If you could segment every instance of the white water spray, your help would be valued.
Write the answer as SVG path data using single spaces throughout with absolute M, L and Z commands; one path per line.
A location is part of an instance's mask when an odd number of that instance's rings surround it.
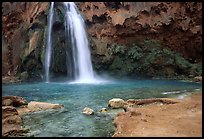
M 65 30 L 66 34 L 65 35 L 65 39 L 67 44 L 70 49 L 66 50 L 67 64 L 67 70 L 69 74 L 70 78 L 73 77 L 74 81 L 70 83 L 88 83 L 95 84 L 103 82 L 107 82 L 96 75 L 94 73 L 91 60 L 91 54 L 89 48 L 89 44 L 86 32 L 85 25 L 84 21 L 74 2 L 64 2 L 64 5 L 66 9 L 65 18 Z M 51 57 L 52 42 L 51 37 L 53 21 L 53 16 L 54 12 L 53 10 L 54 6 L 54 2 L 51 2 L 51 3 L 48 22 L 47 45 L 46 49 L 45 66 L 45 70 L 46 82 L 50 81 L 49 73 L 50 69 Z
M 65 8 L 66 6 L 65 21 L 65 27 L 67 35 L 68 38 L 65 39 L 70 39 L 71 42 L 69 48 L 70 46 L 72 50 L 72 54 L 73 58 L 72 57 L 73 63 L 72 68 L 74 76 L 74 83 L 95 83 L 99 82 L 99 80 L 95 78 L 93 69 L 91 61 L 91 56 L 89 48 L 89 45 L 86 32 L 85 25 L 84 21 L 74 2 L 64 2 Z
M 45 63 L 45 70 L 46 82 L 49 82 L 50 81 L 49 74 L 51 59 L 51 49 L 52 45 L 51 36 L 52 28 L 53 20 L 53 16 L 54 10 L 53 12 L 54 2 L 51 2 L 51 4 L 49 14 L 48 23 L 47 38 L 46 52 Z

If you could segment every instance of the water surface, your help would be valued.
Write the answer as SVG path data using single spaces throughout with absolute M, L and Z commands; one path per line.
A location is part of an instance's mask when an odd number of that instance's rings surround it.
M 48 83 L 40 82 L 30 83 L 8 84 L 2 86 L 3 95 L 12 95 L 21 96 L 30 101 L 37 101 L 63 104 L 64 108 L 57 110 L 52 110 L 37 112 L 28 115 L 23 117 L 24 123 L 27 127 L 31 129 L 31 134 L 35 136 L 44 137 L 74 137 L 78 136 L 89 137 L 108 137 L 113 135 L 114 131 L 113 120 L 115 116 L 115 113 L 100 114 L 98 111 L 104 107 L 108 108 L 108 101 L 113 98 L 121 98 L 125 100 L 132 98 L 136 99 L 145 98 L 172 97 L 181 98 L 186 95 L 193 91 L 202 91 L 202 83 L 183 82 L 179 81 L 171 80 L 151 80 L 142 79 L 138 80 L 126 80 L 109 82 L 94 84 L 76 84 L 65 82 L 54 82 Z M 91 116 L 83 115 L 82 111 L 84 107 L 89 107 L 96 111 L 96 114 Z

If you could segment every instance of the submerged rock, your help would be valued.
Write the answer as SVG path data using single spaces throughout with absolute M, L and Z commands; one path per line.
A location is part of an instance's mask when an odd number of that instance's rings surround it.
M 55 109 L 65 107 L 63 105 L 59 104 L 55 104 L 44 102 L 40 102 L 32 101 L 30 103 L 29 102 L 27 107 L 30 111 L 34 112 L 33 111 L 45 110 L 50 109 Z
M 92 108 L 85 107 L 82 112 L 84 114 L 89 115 L 93 115 L 94 114 L 94 110 L 90 109 Z
M 114 98 L 110 100 L 109 101 L 109 102 L 108 106 L 112 108 L 123 108 L 124 104 L 125 106 L 125 101 L 122 99 L 118 98 Z

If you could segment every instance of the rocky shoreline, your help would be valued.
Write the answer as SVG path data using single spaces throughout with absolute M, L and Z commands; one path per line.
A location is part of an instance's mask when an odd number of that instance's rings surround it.
M 115 127 L 115 132 L 112 137 L 137 137 L 170 136 L 179 137 L 183 136 L 185 137 L 202 136 L 202 130 L 202 92 L 192 92 L 187 96 L 181 99 L 171 98 L 162 98 L 140 99 L 131 99 L 125 100 L 118 98 L 114 98 L 109 100 L 108 104 L 108 108 L 103 108 L 98 112 L 107 113 L 115 112 L 115 117 L 113 123 Z M 2 96 L 2 137 L 21 137 L 25 136 L 29 131 L 29 129 L 24 128 L 23 124 L 22 115 L 28 114 L 32 112 L 53 109 L 63 108 L 64 106 L 59 104 L 55 104 L 43 102 L 34 102 L 36 101 L 27 102 L 24 98 L 17 96 Z M 85 107 L 82 111 L 83 114 L 90 115 L 94 115 L 98 113 L 89 108 Z
M 37 111 L 52 109 L 56 109 L 64 107 L 63 105 L 59 104 L 55 104 L 43 102 L 37 102 L 33 101 L 29 102 L 23 98 L 18 96 L 3 96 L 2 99 L 2 137 L 21 137 L 25 136 L 25 134 L 29 132 L 29 129 L 27 129 L 23 127 L 23 123 L 22 116 L 29 113 Z
M 201 137 L 202 135 L 202 93 L 194 93 L 181 100 L 171 98 L 167 100 L 170 102 L 175 102 L 173 103 L 162 103 L 166 101 L 161 101 L 161 99 L 149 99 L 137 100 L 131 99 L 133 100 L 126 101 L 127 105 L 124 105 L 126 112 L 122 112 L 118 113 L 114 121 L 114 123 L 116 130 L 113 137 Z

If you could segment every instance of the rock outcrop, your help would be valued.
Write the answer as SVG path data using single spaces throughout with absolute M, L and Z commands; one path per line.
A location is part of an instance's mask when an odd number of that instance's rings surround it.
M 26 133 L 30 130 L 22 127 L 23 125 L 23 121 L 21 117 L 26 114 L 30 113 L 31 112 L 39 111 L 51 109 L 56 109 L 64 107 L 63 105 L 59 104 L 55 104 L 43 102 L 38 102 L 32 101 L 28 103 L 24 98 L 17 96 L 3 96 L 2 99 L 2 136 L 5 137 L 15 137 L 24 136 L 24 133 Z

